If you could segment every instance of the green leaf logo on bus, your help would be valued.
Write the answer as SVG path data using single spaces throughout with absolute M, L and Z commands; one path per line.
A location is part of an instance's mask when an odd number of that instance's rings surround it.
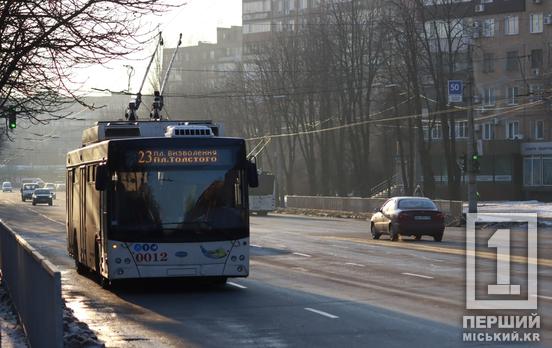
M 213 259 L 220 259 L 226 257 L 228 254 L 224 248 L 220 248 L 213 250 L 208 250 L 203 247 L 204 246 L 200 246 L 202 253 L 207 257 Z

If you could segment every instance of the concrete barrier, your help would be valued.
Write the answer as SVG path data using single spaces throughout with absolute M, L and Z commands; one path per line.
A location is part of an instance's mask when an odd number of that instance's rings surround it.
M 63 348 L 63 310 L 61 292 L 61 274 L 55 267 L 32 247 L 20 236 L 0 221 L 0 266 L 3 282 L 6 286 L 17 312 L 30 344 L 33 348 L 52 347 Z
M 286 208 L 311 209 L 324 210 L 345 211 L 361 213 L 370 213 L 381 206 L 388 198 L 369 198 L 347 197 L 308 196 L 285 196 Z M 461 218 L 462 214 L 462 201 L 434 200 L 443 213 L 453 218 Z

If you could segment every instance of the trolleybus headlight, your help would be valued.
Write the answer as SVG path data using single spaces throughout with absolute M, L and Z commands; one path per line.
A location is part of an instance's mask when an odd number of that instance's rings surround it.
M 236 256 L 232 256 L 231 259 L 232 262 L 235 262 L 237 260 Z
M 113 244 L 112 247 L 113 249 L 117 249 L 118 246 L 115 244 Z
M 120 275 L 124 274 L 124 270 L 120 268 L 118 269 L 117 270 L 117 274 Z
M 240 255 L 239 259 L 241 260 L 239 261 L 243 261 L 245 258 L 245 256 L 244 255 Z
M 130 264 L 130 259 L 129 258 L 125 258 L 124 261 L 125 264 Z
M 115 261 L 117 264 L 120 264 L 122 260 L 120 259 L 122 258 L 116 258 Z
M 242 272 L 244 268 L 242 266 L 238 266 L 237 269 L 238 272 Z

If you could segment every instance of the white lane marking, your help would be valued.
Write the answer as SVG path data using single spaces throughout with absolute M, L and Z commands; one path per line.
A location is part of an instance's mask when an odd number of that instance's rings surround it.
M 531 295 L 534 297 L 540 298 L 548 300 L 552 300 L 552 297 L 548 296 L 540 295 Z
M 61 222 L 57 220 L 51 218 L 31 208 L 26 208 L 31 211 L 32 211 L 37 214 L 46 219 L 59 224 L 61 225 L 65 225 L 65 222 Z
M 434 279 L 434 277 L 423 275 L 411 273 L 404 272 L 406 273 L 402 273 L 400 274 L 407 275 L 421 278 L 428 279 Z
M 311 258 L 310 257 L 312 256 L 307 254 L 296 252 L 291 253 L 298 256 L 307 257 Z
M 329 313 L 318 310 L 311 308 L 306 307 L 305 310 L 321 315 L 332 319 L 336 319 L 339 318 L 339 317 Z
M 227 284 L 241 289 L 247 289 L 247 287 L 237 283 L 231 282 L 227 282 Z
M 357 263 L 347 262 L 344 264 L 348 265 L 360 267 L 365 267 L 365 265 L 359 264 Z
M 250 244 L 251 248 L 252 247 L 262 248 L 262 246 L 254 244 Z
M 43 214 L 42 214 L 34 209 L 28 207 L 24 207 L 27 209 L 37 214 L 46 219 L 59 224 L 65 226 L 65 222 L 61 222 L 57 220 L 51 218 Z M 17 203 L 11 200 L 6 200 L 13 204 L 15 204 Z

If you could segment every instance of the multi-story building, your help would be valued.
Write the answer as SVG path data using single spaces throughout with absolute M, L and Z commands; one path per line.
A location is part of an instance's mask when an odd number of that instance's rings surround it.
M 210 108 L 218 95 L 226 95 L 225 87 L 227 79 L 233 76 L 241 64 L 242 50 L 242 26 L 233 26 L 229 28 L 217 28 L 217 43 L 211 43 L 199 42 L 198 45 L 178 48 L 173 65 L 169 73 L 167 83 L 164 91 L 165 115 L 171 118 L 200 119 L 218 119 L 212 113 L 214 108 Z M 163 60 L 161 72 L 161 78 L 163 78 L 175 49 L 163 49 Z
M 465 14 L 463 20 L 464 37 L 469 35 L 473 53 L 475 136 L 480 157 L 481 169 L 477 177 L 479 189 L 482 199 L 533 199 L 552 200 L 552 113 L 549 100 L 552 72 L 552 2 L 540 0 L 457 0 L 457 10 Z M 465 152 L 468 133 L 466 117 L 459 114 L 455 132 L 459 154 Z M 447 178 L 442 165 L 436 168 L 438 178 Z M 432 137 L 436 142 L 441 138 L 440 129 L 433 129 Z M 438 1 L 428 0 L 427 6 L 445 6 Z

